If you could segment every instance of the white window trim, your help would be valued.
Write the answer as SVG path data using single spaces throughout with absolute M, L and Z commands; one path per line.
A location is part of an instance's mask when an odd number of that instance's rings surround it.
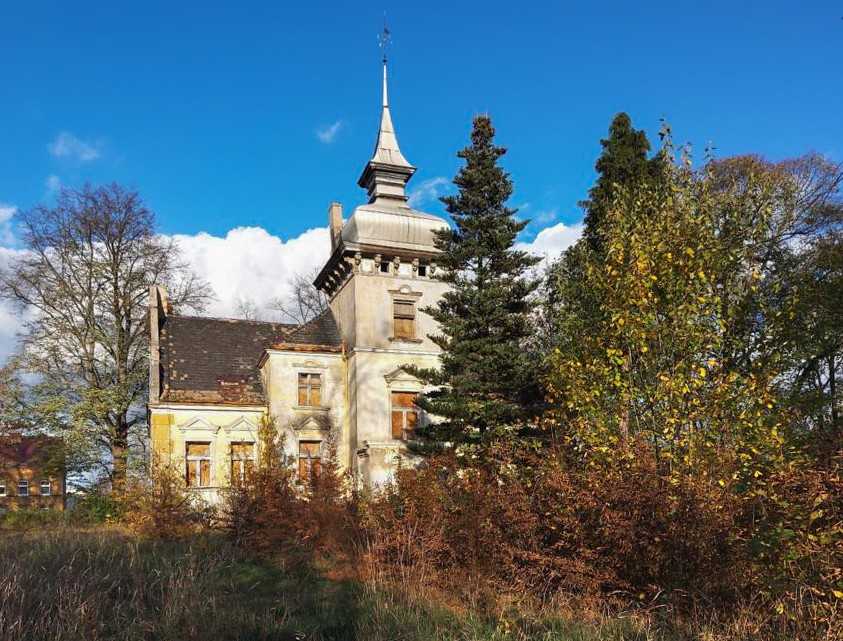
M 305 367 L 296 369 L 295 382 L 295 398 L 296 402 L 293 409 L 312 410 L 325 410 L 330 408 L 325 405 L 325 400 L 327 388 L 327 379 L 326 372 L 321 368 Z M 320 384 L 319 383 L 320 395 L 320 405 L 300 405 L 298 402 L 299 398 L 298 394 L 299 390 L 299 376 L 303 374 L 319 376 Z
M 52 487 L 50 479 L 42 479 L 39 484 L 39 492 L 41 496 L 52 496 Z M 47 489 L 46 494 L 44 491 L 45 485 Z
M 25 479 L 19 479 L 17 485 L 17 495 L 20 497 L 30 497 L 30 490 L 29 481 Z M 21 493 L 21 488 L 25 486 L 25 493 Z
M 229 474 L 231 473 L 232 463 L 236 460 L 251 460 L 253 464 L 253 469 L 256 469 L 258 463 L 257 456 L 257 444 L 255 441 L 243 440 L 230 440 L 228 447 L 229 453 L 228 470 Z M 233 444 L 250 444 L 252 447 L 252 453 L 251 458 L 239 458 L 235 459 L 232 455 L 231 448 Z M 233 478 L 229 480 L 233 482 Z
M 203 460 L 209 460 L 209 485 L 205 486 L 197 486 L 187 485 L 188 489 L 199 490 L 203 490 L 215 487 L 215 444 L 213 440 L 210 441 L 202 438 L 197 438 L 185 439 L 184 444 L 184 477 L 186 484 L 188 477 L 188 466 L 191 461 L 195 462 Z M 187 450 L 188 443 L 207 443 L 209 446 L 209 457 L 188 457 Z M 201 466 L 200 464 L 199 477 L 201 483 Z
M 6 488 L 6 484 L 5 480 L 0 480 L 0 497 L 5 497 L 7 494 Z

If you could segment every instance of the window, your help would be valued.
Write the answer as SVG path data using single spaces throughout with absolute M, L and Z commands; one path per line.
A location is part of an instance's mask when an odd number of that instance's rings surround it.
M 379 264 L 379 268 L 381 273 L 389 273 L 390 269 L 390 265 L 388 261 L 381 261 Z
M 18 496 L 23 497 L 29 497 L 29 480 L 18 480 Z
M 186 482 L 189 487 L 210 487 L 210 482 L 211 463 L 210 452 L 210 443 L 188 442 L 186 445 Z
M 426 277 L 427 273 L 427 266 L 425 265 L 419 265 L 418 270 L 418 275 L 421 277 Z
M 317 441 L 303 441 L 299 443 L 299 464 L 298 471 L 300 481 L 307 483 L 312 482 L 314 478 L 318 477 L 321 471 L 321 443 Z
M 51 496 L 51 485 L 50 480 L 46 479 L 42 479 L 40 483 L 40 496 Z
M 419 416 L 419 409 L 415 404 L 418 394 L 411 392 L 396 392 L 391 393 L 391 429 L 393 438 L 406 440 L 412 438 L 418 422 Z
M 231 444 L 231 483 L 241 483 L 254 471 L 254 443 L 248 442 L 236 442 Z
M 316 407 L 321 406 L 321 374 L 301 373 L 298 376 L 298 406 L 311 406 Z
M 6 495 L 6 485 L 4 480 L 0 480 L 0 497 L 5 497 Z
M 415 339 L 415 304 L 413 301 L 401 300 L 394 300 L 393 305 L 393 315 L 394 319 L 393 334 L 394 338 L 401 339 Z

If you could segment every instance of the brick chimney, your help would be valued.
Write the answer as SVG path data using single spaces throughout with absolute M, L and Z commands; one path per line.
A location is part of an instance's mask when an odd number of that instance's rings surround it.
M 332 202 L 329 207 L 328 214 L 331 243 L 331 250 L 333 251 L 338 245 L 340 240 L 340 236 L 343 224 L 342 215 L 342 205 L 337 202 Z
M 148 318 L 150 334 L 149 375 L 149 400 L 150 404 L 159 402 L 161 392 L 160 385 L 161 378 L 160 365 L 160 331 L 169 312 L 169 304 L 166 290 L 160 285 L 151 285 L 149 295 L 149 314 Z

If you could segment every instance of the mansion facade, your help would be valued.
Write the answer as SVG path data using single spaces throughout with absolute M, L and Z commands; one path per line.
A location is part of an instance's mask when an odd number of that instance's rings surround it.
M 269 418 L 282 434 L 286 457 L 296 465 L 301 480 L 319 471 L 323 457 L 331 455 L 363 485 L 377 485 L 388 480 L 401 460 L 408 457 L 407 443 L 423 416 L 413 402 L 424 385 L 404 369 L 407 365 L 438 367 L 440 349 L 427 337 L 437 329 L 434 320 L 420 310 L 436 303 L 448 286 L 434 278 L 436 263 L 435 232 L 448 226 L 444 219 L 410 208 L 405 189 L 415 170 L 400 152 L 389 109 L 386 66 L 384 62 L 381 120 L 374 152 L 357 182 L 368 192 L 368 200 L 344 222 L 340 203 L 332 203 L 328 209 L 331 255 L 313 283 L 329 298 L 329 311 L 303 325 L 177 315 L 171 312 L 164 289 L 155 286 L 150 295 L 150 389 L 148 410 L 153 456 L 183 467 L 187 484 L 211 497 L 254 464 L 258 455 L 258 427 Z

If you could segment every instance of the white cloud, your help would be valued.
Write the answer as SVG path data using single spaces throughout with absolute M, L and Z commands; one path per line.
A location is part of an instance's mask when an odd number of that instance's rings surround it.
M 571 226 L 561 222 L 552 226 L 542 229 L 530 243 L 521 242 L 516 244 L 516 248 L 544 258 L 548 260 L 552 260 L 559 256 L 563 251 L 575 243 L 582 234 L 584 224 L 578 223 Z
M 47 189 L 48 193 L 53 193 L 58 192 L 62 185 L 61 180 L 59 176 L 53 174 L 47 177 L 45 181 L 45 185 Z
M 543 226 L 547 225 L 555 220 L 558 216 L 558 210 L 554 208 L 554 209 L 540 211 L 535 214 L 531 219 L 531 223 L 536 223 Z
M 15 241 L 12 224 L 12 220 L 18 209 L 14 206 L 0 203 L 0 246 L 5 246 L 14 245 Z
M 53 142 L 48 145 L 48 150 L 51 155 L 57 158 L 67 158 L 83 162 L 95 160 L 101 156 L 99 143 L 90 143 L 78 138 L 70 132 L 62 131 Z
M 0 367 L 4 364 L 9 355 L 14 351 L 17 340 L 17 336 L 23 316 L 8 300 L 0 300 Z M 23 250 L 0 247 L 0 274 L 4 271 L 11 261 L 22 254 Z M 3 207 L 0 207 L 0 220 L 3 215 Z
M 197 274 L 209 281 L 217 297 L 206 311 L 209 315 L 225 317 L 235 316 L 242 301 L 248 301 L 256 306 L 260 317 L 272 316 L 265 308 L 274 298 L 285 298 L 291 294 L 291 284 L 294 274 L 308 274 L 329 258 L 330 240 L 327 228 L 314 228 L 286 241 L 259 227 L 240 227 L 231 230 L 223 237 L 213 236 L 204 232 L 194 235 L 175 235 L 181 254 Z
M 408 204 L 412 207 L 419 207 L 427 203 L 435 201 L 444 191 L 449 182 L 445 177 L 434 177 L 423 181 L 409 191 L 408 198 Z
M 338 120 L 330 125 L 320 128 L 316 130 L 316 136 L 323 144 L 332 144 L 343 125 L 342 120 Z

